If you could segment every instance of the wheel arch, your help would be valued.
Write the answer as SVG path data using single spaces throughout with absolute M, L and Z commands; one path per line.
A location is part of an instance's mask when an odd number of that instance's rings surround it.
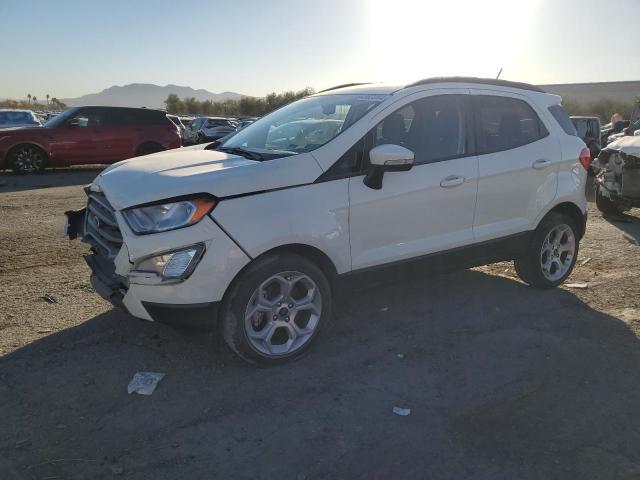
M 144 141 L 139 144 L 135 150 L 135 155 L 138 156 L 143 149 L 143 148 L 148 147 L 157 147 L 158 151 L 164 151 L 166 150 L 165 146 L 158 142 L 159 141 L 155 141 L 147 140 L 149 141 Z
M 310 260 L 320 268 L 326 276 L 332 288 L 338 275 L 334 262 L 323 252 L 318 248 L 307 244 L 295 243 L 293 244 L 287 244 L 278 246 L 265 251 L 253 258 L 238 271 L 226 288 L 223 297 L 223 302 L 227 297 L 232 285 L 238 280 L 245 271 L 253 265 L 256 260 L 269 256 L 286 253 L 296 254 Z
M 555 206 L 546 213 L 539 223 L 543 221 L 551 212 L 556 212 L 564 214 L 568 216 L 574 220 L 579 229 L 578 234 L 580 239 L 584 236 L 586 228 L 586 214 L 582 212 L 579 206 L 572 202 L 563 202 Z
M 335 265 L 328 255 L 318 248 L 307 244 L 296 243 L 294 244 L 287 244 L 278 246 L 264 252 L 253 259 L 261 258 L 270 255 L 275 255 L 281 253 L 291 253 L 299 255 L 313 261 L 325 274 L 330 282 L 333 283 L 333 281 L 337 275 L 337 270 Z

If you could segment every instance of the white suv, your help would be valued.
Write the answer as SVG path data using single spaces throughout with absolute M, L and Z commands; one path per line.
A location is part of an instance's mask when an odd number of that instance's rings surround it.
M 221 142 L 159 153 L 118 163 L 102 172 L 87 189 L 87 209 L 67 213 L 67 232 L 70 238 L 80 237 L 93 246 L 87 260 L 93 271 L 92 283 L 99 294 L 138 318 L 182 324 L 190 320 L 218 321 L 227 344 L 244 359 L 273 363 L 291 359 L 305 351 L 332 315 L 332 296 L 344 281 L 381 271 L 386 277 L 409 266 L 419 269 L 465 267 L 512 259 L 522 280 L 536 287 L 555 287 L 566 279 L 574 266 L 586 222 L 585 184 L 590 160 L 587 147 L 577 136 L 557 97 L 525 83 L 456 77 L 423 80 L 407 86 L 353 85 L 338 87 L 294 102 L 266 116 Z

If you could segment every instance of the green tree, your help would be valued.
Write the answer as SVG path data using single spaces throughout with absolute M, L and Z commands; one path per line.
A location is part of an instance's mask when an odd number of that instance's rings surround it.
M 50 95 L 48 94 L 46 94 L 46 96 L 47 106 L 49 103 Z
M 167 112 L 174 114 L 179 113 L 184 113 L 184 108 L 183 103 L 177 95 L 172 93 L 167 98 L 164 103 L 166 107 Z
M 31 97 L 32 97 L 30 93 L 27 94 L 28 103 L 30 104 L 31 102 Z

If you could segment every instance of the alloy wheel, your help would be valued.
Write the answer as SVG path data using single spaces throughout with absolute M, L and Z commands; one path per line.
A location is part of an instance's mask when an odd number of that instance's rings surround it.
M 248 340 L 252 347 L 263 355 L 270 357 L 277 357 L 288 356 L 301 349 L 311 338 L 316 330 L 322 313 L 322 300 L 320 290 L 314 281 L 308 276 L 300 272 L 288 271 L 273 275 L 260 284 L 251 296 L 245 311 L 244 325 Z
M 13 168 L 20 173 L 30 173 L 41 170 L 44 166 L 45 159 L 44 156 L 40 150 L 31 146 L 22 146 L 14 153 L 13 160 Z
M 547 235 L 542 245 L 540 256 L 540 261 L 543 275 L 549 280 L 553 282 L 557 281 L 563 277 L 571 268 L 576 249 L 576 243 L 575 236 L 572 229 L 567 224 L 560 224 L 553 227 Z

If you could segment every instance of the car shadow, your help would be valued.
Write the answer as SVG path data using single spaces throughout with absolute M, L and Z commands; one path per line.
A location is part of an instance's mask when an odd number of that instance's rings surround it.
M 638 210 L 633 210 L 629 213 L 621 213 L 614 215 L 603 215 L 603 219 L 615 227 L 623 232 L 623 236 L 630 242 L 636 245 L 640 245 L 640 218 L 632 214 Z
M 72 167 L 66 168 L 48 169 L 41 173 L 25 175 L 19 175 L 9 171 L 4 171 L 0 172 L 0 193 L 57 187 L 84 185 L 92 182 L 95 177 L 106 167 L 104 166 L 93 165 L 91 166 Z
M 567 289 L 535 290 L 513 280 L 469 270 L 436 277 L 408 278 L 401 282 L 342 294 L 333 323 L 306 357 L 286 365 L 274 367 L 247 366 L 222 347 L 215 333 L 180 330 L 134 319 L 114 309 L 75 327 L 51 335 L 0 358 L 0 478 L 93 478 L 124 474 L 129 478 L 433 478 L 450 479 L 629 478 L 639 474 L 640 417 L 636 414 L 640 390 L 640 345 L 628 323 L 592 309 Z M 167 373 L 152 396 L 127 395 L 126 386 L 137 370 Z M 395 406 L 412 410 L 405 418 L 391 412 Z

